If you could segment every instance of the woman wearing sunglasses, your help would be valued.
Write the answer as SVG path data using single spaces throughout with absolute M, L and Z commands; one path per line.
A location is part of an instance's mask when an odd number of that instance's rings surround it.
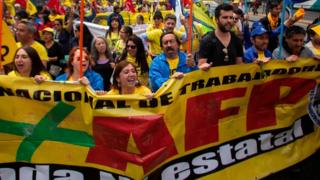
M 120 61 L 121 61 L 125 60 L 134 64 L 137 68 L 137 72 L 140 80 L 143 85 L 148 85 L 148 76 L 149 66 L 151 63 L 151 58 L 147 53 L 144 48 L 143 42 L 142 41 L 138 36 L 134 35 L 133 35 L 128 38 L 128 39 L 126 43 L 126 47 L 123 51 L 122 55 L 120 57 Z

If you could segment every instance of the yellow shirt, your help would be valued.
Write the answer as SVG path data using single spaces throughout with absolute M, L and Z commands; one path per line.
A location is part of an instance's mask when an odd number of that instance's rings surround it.
M 34 41 L 30 46 L 35 49 L 40 57 L 41 60 L 44 61 L 49 61 L 49 59 L 46 48 L 43 45 L 36 41 Z M 18 49 L 19 48 L 23 45 L 19 42 L 17 44 Z
M 126 60 L 131 63 L 132 63 L 136 66 L 137 70 L 138 78 L 142 85 L 148 85 L 149 81 L 148 72 L 143 74 L 141 74 L 141 69 L 136 62 L 136 58 L 132 56 L 129 54 L 127 54 L 127 56 Z M 147 62 L 149 67 L 150 67 L 152 59 L 150 56 L 147 56 Z
M 261 60 L 265 58 L 264 52 L 262 51 L 258 51 L 258 58 L 256 59 Z
M 175 73 L 179 62 L 179 58 L 177 55 L 177 57 L 173 59 L 167 58 L 167 62 L 168 62 L 171 74 L 171 75 Z
M 149 42 L 150 47 L 149 48 L 150 51 L 153 56 L 158 55 L 163 52 L 160 46 L 160 37 L 164 31 L 161 29 L 156 29 L 151 31 L 146 32 L 147 38 Z M 174 30 L 174 33 L 179 37 L 177 38 L 181 39 L 184 33 L 179 31 Z
M 114 48 L 114 52 L 115 52 L 120 55 L 122 53 L 123 49 L 125 49 L 126 44 L 125 43 L 122 39 L 119 39 L 116 43 Z
M 9 71 L 8 76 L 13 77 L 22 77 L 24 76 L 20 76 L 22 75 L 17 71 L 14 70 L 10 72 Z M 41 70 L 40 75 L 46 78 L 46 80 L 52 80 L 51 76 L 48 72 L 44 71 L 42 71 Z
M 146 28 L 146 32 L 151 31 L 157 29 L 164 29 L 162 28 L 164 27 L 163 23 L 161 23 L 158 28 L 154 26 L 156 25 L 154 24 L 147 25 L 149 26 Z
M 106 39 L 110 49 L 112 49 L 110 50 L 114 49 L 117 42 L 120 38 L 119 33 L 111 32 L 111 36 L 108 35 L 110 34 L 107 34 Z
M 140 87 L 136 87 L 134 92 L 133 94 L 145 95 L 150 94 L 152 93 L 150 89 L 145 86 L 138 86 Z M 111 90 L 106 93 L 109 95 L 120 95 L 119 90 L 117 89 L 112 88 Z
M 199 48 L 201 37 L 205 35 L 205 32 L 202 26 L 203 25 L 197 24 L 195 24 L 195 30 L 193 27 L 192 44 L 192 52 L 196 52 L 199 51 Z M 188 41 L 187 41 L 181 44 L 181 50 L 185 52 L 187 52 L 188 46 Z M 185 30 L 185 26 L 181 26 L 179 30 L 184 33 L 186 32 Z

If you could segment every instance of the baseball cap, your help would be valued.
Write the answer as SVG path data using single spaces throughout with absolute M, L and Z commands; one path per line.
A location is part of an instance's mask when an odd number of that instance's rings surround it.
M 256 27 L 252 30 L 251 35 L 251 37 L 259 36 L 265 34 L 263 33 L 267 33 L 267 31 L 264 27 L 260 26 Z
M 252 31 L 256 28 L 259 27 L 263 27 L 263 24 L 259 21 L 255 21 L 252 25 L 252 29 L 251 27 Z
M 48 27 L 45 28 L 41 31 L 43 32 L 47 32 L 54 33 L 54 30 L 52 28 Z

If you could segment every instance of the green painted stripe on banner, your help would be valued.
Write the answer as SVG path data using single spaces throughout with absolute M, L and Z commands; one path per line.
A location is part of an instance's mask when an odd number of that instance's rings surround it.
M 25 136 L 19 147 L 17 151 L 16 158 L 17 161 L 25 161 L 30 162 L 32 157 L 34 153 L 43 141 L 48 140 L 62 142 L 70 144 L 78 145 L 86 147 L 92 147 L 95 145 L 92 136 L 91 136 L 85 132 L 69 129 L 62 128 L 58 128 L 58 125 L 76 108 L 60 101 L 56 106 L 51 109 L 39 122 L 38 124 L 34 125 L 29 124 L 25 123 L 14 122 L 5 120 L 0 120 L 0 132 L 3 133 L 13 134 L 21 136 Z
M 25 123 L 9 121 L 0 119 L 0 132 L 5 133 L 12 134 L 20 136 L 26 136 L 32 132 L 34 127 L 34 125 Z

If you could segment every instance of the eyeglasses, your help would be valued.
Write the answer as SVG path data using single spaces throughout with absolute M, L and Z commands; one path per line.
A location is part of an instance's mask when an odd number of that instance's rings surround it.
M 134 45 L 127 45 L 127 49 L 131 48 L 132 49 L 136 49 L 136 46 Z
M 56 26 L 60 26 L 60 24 L 58 23 L 53 24 Z

